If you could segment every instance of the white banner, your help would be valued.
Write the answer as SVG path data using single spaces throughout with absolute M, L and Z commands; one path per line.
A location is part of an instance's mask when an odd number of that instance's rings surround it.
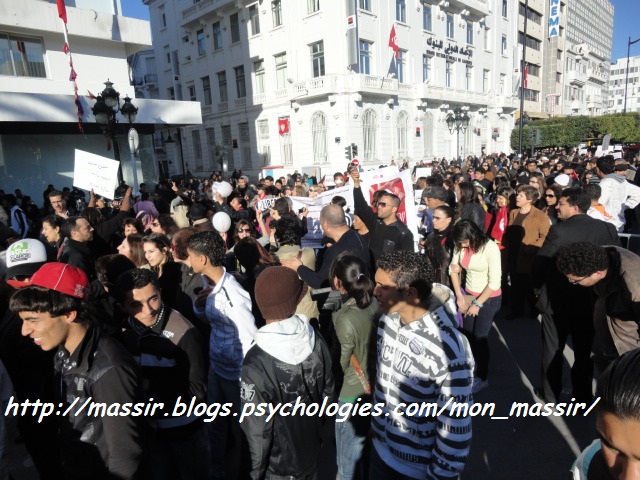
M 427 177 L 431 176 L 432 172 L 432 167 L 418 167 L 417 169 L 416 167 L 415 178 L 417 179 L 421 177 Z
M 74 169 L 73 186 L 89 191 L 93 190 L 97 194 L 109 199 L 113 199 L 115 189 L 118 184 L 118 180 L 117 176 L 119 163 L 115 160 L 104 157 L 80 150 L 75 149 L 75 162 Z

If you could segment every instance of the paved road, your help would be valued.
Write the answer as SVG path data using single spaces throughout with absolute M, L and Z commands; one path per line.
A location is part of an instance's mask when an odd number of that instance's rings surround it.
M 471 454 L 461 478 L 465 480 L 564 480 L 568 478 L 568 471 L 577 454 L 595 438 L 594 415 L 587 417 L 535 417 L 494 420 L 487 416 L 474 418 Z M 499 314 L 490 336 L 491 354 L 490 387 L 476 396 L 476 402 L 492 402 L 496 405 L 494 416 L 508 415 L 512 402 L 536 402 L 532 387 L 540 384 L 539 364 L 541 356 L 540 325 L 536 319 L 521 319 L 506 322 Z M 325 429 L 326 442 L 322 450 L 319 468 L 319 480 L 332 480 L 336 479 L 335 448 L 333 440 L 333 424 L 328 422 Z M 13 472 L 15 480 L 34 480 L 38 478 L 33 468 L 29 468 L 30 460 L 25 455 L 12 458 L 15 468 Z M 568 347 L 565 353 L 567 360 L 572 361 L 572 352 Z M 564 381 L 568 391 L 570 385 L 567 374 Z

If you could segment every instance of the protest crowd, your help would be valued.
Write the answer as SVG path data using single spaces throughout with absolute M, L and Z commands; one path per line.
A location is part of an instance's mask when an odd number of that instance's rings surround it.
M 339 479 L 455 479 L 462 473 L 473 442 L 471 417 L 458 417 L 445 407 L 451 399 L 471 406 L 478 391 L 492 390 L 489 333 L 499 311 L 512 323 L 524 318 L 540 318 L 542 350 L 537 396 L 541 402 L 567 401 L 563 386 L 564 347 L 569 340 L 575 353 L 570 375 L 572 401 L 589 402 L 599 395 L 598 439 L 567 470 L 576 478 L 640 478 L 631 474 L 640 454 L 628 435 L 639 428 L 640 257 L 623 246 L 621 233 L 640 234 L 640 174 L 636 174 L 636 158 L 622 159 L 557 150 L 530 156 L 498 154 L 397 164 L 366 171 L 357 165 L 321 178 L 296 172 L 280 177 L 249 178 L 238 171 L 201 178 L 160 179 L 154 188 L 141 183 L 136 190 L 122 183 L 110 198 L 68 187 L 49 185 L 41 199 L 0 191 L 0 406 L 0 480 L 12 478 L 9 466 L 17 445 L 25 446 L 41 479 L 316 479 L 322 442 L 334 441 Z M 437 413 L 406 414 L 398 407 L 423 402 L 437 405 Z M 51 415 L 26 414 L 36 401 L 49 402 L 58 411 Z M 310 405 L 336 404 L 333 415 L 312 413 Z M 265 405 L 290 405 L 266 420 Z M 336 431 L 328 440 L 322 430 L 331 415 Z M 301 403 L 307 414 L 295 414 Z

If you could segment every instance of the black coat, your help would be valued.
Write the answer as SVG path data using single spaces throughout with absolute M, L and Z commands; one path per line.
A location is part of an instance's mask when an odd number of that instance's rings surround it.
M 90 282 L 96 278 L 95 267 L 95 259 L 94 254 L 89 245 L 69 239 L 68 240 L 59 259 L 59 263 L 65 263 L 79 268 L 85 272 Z

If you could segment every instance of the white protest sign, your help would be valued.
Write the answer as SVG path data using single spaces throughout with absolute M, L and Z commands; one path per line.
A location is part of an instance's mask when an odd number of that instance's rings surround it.
M 382 169 L 364 172 L 360 174 L 361 186 L 365 199 L 370 205 L 373 198 L 374 192 L 380 190 L 387 190 L 394 194 L 400 199 L 401 203 L 396 216 L 406 225 L 412 233 L 414 238 L 414 244 L 417 245 L 418 235 L 418 227 L 416 207 L 413 198 L 413 188 L 411 180 L 411 172 L 408 170 L 398 171 L 397 167 L 388 167 Z
M 258 200 L 255 205 L 256 210 L 259 210 L 264 211 L 269 208 L 274 204 L 277 199 L 276 197 L 272 197 L 270 198 L 266 198 L 262 200 Z
M 431 176 L 432 172 L 432 167 L 418 167 L 420 168 L 416 168 L 416 170 L 415 175 L 416 179 L 422 177 L 427 177 Z
M 76 149 L 75 154 L 74 177 L 73 186 L 89 191 L 93 190 L 97 194 L 112 200 L 114 195 L 114 191 L 118 184 L 118 178 L 117 178 L 119 163 L 114 160 L 87 152 Z

